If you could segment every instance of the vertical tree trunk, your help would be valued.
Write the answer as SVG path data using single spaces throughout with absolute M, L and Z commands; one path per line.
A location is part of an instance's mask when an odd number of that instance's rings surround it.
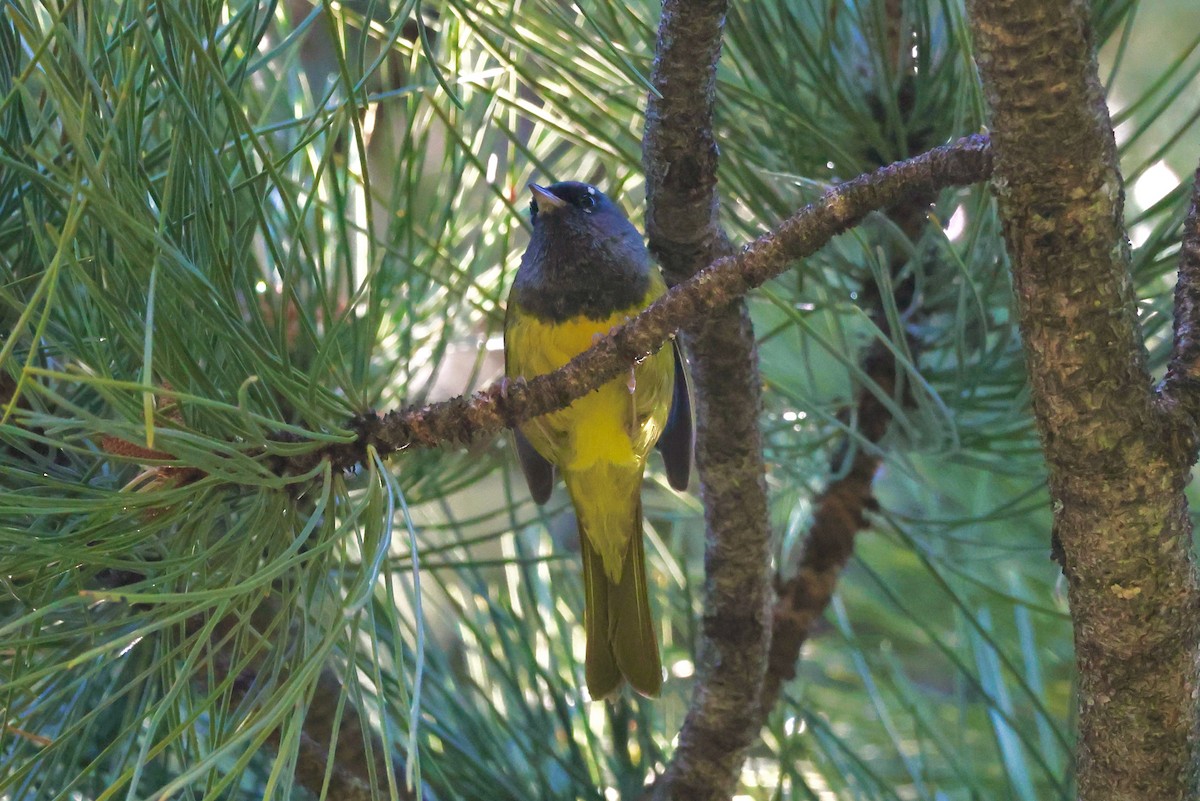
M 757 738 L 762 723 L 759 702 L 770 637 L 770 533 L 760 426 L 761 384 L 753 326 L 744 300 L 740 298 L 682 334 L 693 363 L 697 418 L 696 458 L 704 500 L 706 525 L 704 613 L 696 687 L 671 765 L 653 790 L 656 798 L 699 800 L 728 798 L 735 790 L 744 754 Z M 718 151 L 712 128 L 717 69 L 725 20 L 726 0 L 664 0 L 652 80 L 660 95 L 649 97 L 643 151 L 647 190 L 647 236 L 672 285 L 693 275 L 717 259 L 733 252 L 719 221 L 716 171 Z
M 1086 0 L 975 0 L 969 3 L 978 62 L 991 112 L 995 158 L 994 187 L 1003 221 L 1032 390 L 1033 406 L 1048 465 L 1055 527 L 1068 584 L 1080 681 L 1077 769 L 1080 800 L 1196 798 L 1200 633 L 1196 574 L 1190 557 L 1191 529 L 1183 491 L 1194 455 L 1191 430 L 1169 418 L 1153 392 L 1136 315 L 1122 214 L 1123 192 L 1112 128 L 1097 68 Z

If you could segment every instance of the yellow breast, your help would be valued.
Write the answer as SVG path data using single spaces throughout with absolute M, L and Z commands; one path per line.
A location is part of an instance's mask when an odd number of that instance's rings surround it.
M 619 376 L 560 411 L 528 421 L 521 430 L 540 453 L 564 471 L 582 471 L 602 462 L 639 470 L 660 434 L 668 416 L 674 377 L 674 362 L 668 348 L 640 362 L 631 373 Z M 604 335 L 636 314 L 666 290 L 657 275 L 641 305 L 618 311 L 603 320 L 576 319 L 558 323 L 539 320 L 510 301 L 505 333 L 506 375 L 529 378 L 555 370 L 592 345 L 597 336 Z

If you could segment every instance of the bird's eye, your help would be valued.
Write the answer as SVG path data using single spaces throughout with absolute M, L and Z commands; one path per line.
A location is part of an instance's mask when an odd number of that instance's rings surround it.
M 585 194 L 580 198 L 579 203 L 580 208 L 589 213 L 596 205 L 596 200 L 594 196 L 590 194 Z
M 538 206 L 536 200 L 530 200 L 530 212 L 531 222 L 537 219 L 538 212 Z

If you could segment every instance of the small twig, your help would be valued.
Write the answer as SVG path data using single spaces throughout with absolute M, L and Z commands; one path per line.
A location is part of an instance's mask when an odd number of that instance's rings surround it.
M 318 687 L 307 710 L 298 744 L 295 775 L 296 782 L 315 796 L 320 795 L 323 786 L 328 782 L 328 797 L 351 801 L 375 799 L 379 796 L 375 788 L 388 786 L 388 773 L 393 774 L 400 798 L 409 801 L 418 797 L 404 783 L 404 764 L 389 755 L 380 736 L 373 730 L 354 704 L 348 701 L 339 708 L 339 700 L 343 691 L 340 679 L 332 668 L 324 667 L 318 678 Z M 237 663 L 241 670 L 231 683 L 229 692 L 235 704 L 243 702 L 249 688 L 258 685 L 264 655 L 258 652 L 248 657 L 231 632 L 244 622 L 238 614 L 231 614 L 215 623 L 212 630 L 211 672 L 199 671 L 194 678 L 202 689 L 225 683 Z M 271 593 L 251 611 L 251 624 L 259 632 L 274 631 L 274 619 L 282 613 L 279 596 Z M 146 575 L 132 571 L 104 570 L 96 575 L 95 582 L 104 590 L 118 590 L 146 580 Z M 186 622 L 191 632 L 201 631 L 207 621 L 204 615 L 197 615 Z M 279 751 L 281 733 L 276 729 L 266 741 L 267 747 Z M 335 730 L 337 741 L 330 776 L 325 775 Z
M 297 781 L 315 795 L 320 794 L 335 728 L 337 732 L 337 740 L 329 782 L 328 798 L 345 799 L 374 799 L 386 795 L 391 772 L 399 798 L 409 800 L 426 797 L 426 792 L 414 792 L 405 785 L 405 765 L 398 759 L 393 760 L 387 751 L 383 738 L 375 731 L 353 703 L 347 702 L 339 711 L 338 701 L 343 689 L 341 680 L 333 669 L 325 667 L 319 676 L 317 690 L 308 709 L 299 746 L 296 774 Z
M 393 776 L 400 798 L 409 801 L 418 797 L 418 793 L 409 791 L 404 782 L 404 766 L 387 752 L 383 740 L 372 728 L 353 703 L 348 701 L 339 709 L 339 700 L 343 691 L 342 682 L 333 668 L 325 666 L 319 675 L 317 688 L 307 709 L 298 748 L 295 776 L 297 782 L 316 797 L 327 780 L 329 797 L 349 800 L 377 798 L 380 789 L 389 787 L 389 772 Z M 212 672 L 195 674 L 197 681 L 215 680 L 221 684 L 235 668 L 241 671 L 233 678 L 230 693 L 239 704 L 251 689 L 258 685 L 265 655 L 259 652 L 247 655 L 230 632 L 244 622 L 238 616 L 230 615 L 216 622 L 213 631 Z M 251 623 L 257 632 L 272 632 L 275 639 L 290 636 L 289 632 L 279 632 L 278 617 L 286 612 L 278 595 L 272 594 L 265 597 L 251 612 Z M 267 740 L 268 748 L 280 750 L 280 730 L 275 730 Z M 189 621 L 189 626 L 198 629 L 206 623 L 202 615 Z M 331 747 L 334 751 L 332 771 L 327 779 L 325 774 Z M 285 670 L 281 680 L 292 678 Z

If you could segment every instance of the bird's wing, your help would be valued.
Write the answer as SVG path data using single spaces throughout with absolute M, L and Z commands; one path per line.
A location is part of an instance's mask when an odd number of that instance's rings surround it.
M 694 446 L 694 428 L 693 424 L 690 383 L 681 347 L 677 341 L 672 341 L 672 348 L 674 363 L 674 382 L 670 412 L 664 429 L 656 445 L 663 458 L 669 485 L 680 492 L 687 489 Z
M 544 504 L 549 500 L 555 481 L 555 470 L 550 462 L 538 453 L 530 441 L 518 428 L 514 428 L 513 432 L 517 456 L 532 497 L 537 504 Z

